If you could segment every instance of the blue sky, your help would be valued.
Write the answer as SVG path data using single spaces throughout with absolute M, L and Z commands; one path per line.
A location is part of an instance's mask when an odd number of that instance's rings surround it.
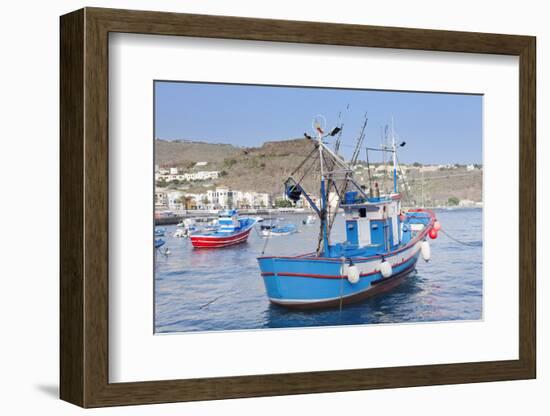
M 402 163 L 482 163 L 482 95 L 473 95 L 334 89 L 176 82 L 156 81 L 155 86 L 155 137 L 162 139 L 183 139 L 219 143 L 228 143 L 240 146 L 259 146 L 265 141 L 302 137 L 304 132 L 311 134 L 312 119 L 319 113 L 326 118 L 328 129 L 335 125 L 340 111 L 344 122 L 343 143 L 350 146 L 342 147 L 345 157 L 351 154 L 366 111 L 369 119 L 366 131 L 366 145 L 376 147 L 380 144 L 382 127 L 390 123 L 393 115 L 395 132 L 407 145 L 400 151 L 399 158 Z M 378 156 L 373 154 L 370 161 L 376 161 Z

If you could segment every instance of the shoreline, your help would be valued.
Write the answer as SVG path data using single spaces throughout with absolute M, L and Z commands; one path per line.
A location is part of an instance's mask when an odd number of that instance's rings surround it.
M 203 219 L 206 221 L 217 218 L 219 210 L 189 210 L 167 211 L 155 211 L 154 222 L 155 226 L 160 225 L 170 225 L 177 224 L 184 219 L 191 218 Z M 238 210 L 241 215 L 274 216 L 283 214 L 296 215 L 307 215 L 316 214 L 313 210 L 302 208 L 276 208 L 274 209 L 240 209 Z M 423 208 L 439 211 L 449 211 L 475 209 L 483 209 L 483 206 L 457 206 L 441 207 L 443 206 L 429 207 L 427 206 Z M 171 212 L 173 215 L 161 216 L 156 216 L 163 212 Z M 413 209 L 419 207 L 402 207 L 404 210 Z

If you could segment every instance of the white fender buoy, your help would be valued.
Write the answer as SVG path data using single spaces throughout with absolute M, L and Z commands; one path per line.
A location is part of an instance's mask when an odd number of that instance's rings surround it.
M 354 284 L 360 281 L 360 273 L 358 268 L 356 265 L 352 265 L 348 267 L 347 274 L 347 278 L 350 283 Z
M 391 276 L 392 274 L 392 267 L 390 263 L 388 261 L 384 260 L 381 262 L 380 269 L 381 273 L 384 278 L 387 278 Z
M 430 246 L 428 241 L 423 241 L 421 244 L 421 254 L 423 259 L 427 262 L 430 260 L 431 256 L 431 251 Z

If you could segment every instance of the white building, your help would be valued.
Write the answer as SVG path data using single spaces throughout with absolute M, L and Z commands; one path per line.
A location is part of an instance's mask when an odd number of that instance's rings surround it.
M 270 195 L 267 193 L 261 193 L 250 191 L 233 191 L 233 200 L 236 207 L 241 208 L 268 208 L 270 203 Z
M 171 191 L 166 191 L 166 197 L 167 205 L 170 210 L 180 210 L 184 208 L 182 201 L 183 195 L 184 197 L 184 192 L 178 190 L 175 190 Z
M 462 207 L 471 207 L 475 205 L 475 201 L 464 199 L 459 201 L 459 206 Z
M 439 166 L 438 164 L 439 169 L 454 169 L 456 168 L 455 165 L 451 164 L 440 164 Z
M 178 168 L 176 167 L 170 167 L 169 171 L 170 175 L 177 175 L 179 172 Z
M 420 168 L 421 173 L 422 172 L 434 172 L 439 171 L 439 165 L 425 165 Z
M 217 187 L 214 189 L 209 189 L 206 193 L 198 194 L 186 194 L 194 199 L 197 209 L 227 209 L 268 208 L 270 205 L 270 195 L 267 193 L 261 193 L 250 191 L 244 191 L 232 190 L 227 187 Z
M 165 207 L 169 204 L 168 203 L 166 192 L 156 188 L 155 193 L 155 207 Z
M 219 171 L 198 171 L 200 172 L 190 173 L 186 173 L 185 175 L 187 179 L 185 180 L 191 181 L 202 180 L 217 179 L 219 176 Z
M 208 180 L 217 179 L 219 176 L 219 171 L 198 171 L 200 172 L 184 173 L 177 173 L 163 174 L 159 173 L 155 174 L 155 181 L 163 180 L 167 182 L 176 181 L 174 180 L 183 181 L 191 181 Z M 171 168 L 171 173 L 173 169 L 177 169 L 175 168 Z
M 215 209 L 226 209 L 234 206 L 233 203 L 233 192 L 229 188 L 225 187 L 218 187 L 214 189 L 207 191 L 206 195 L 209 201 L 209 206 Z

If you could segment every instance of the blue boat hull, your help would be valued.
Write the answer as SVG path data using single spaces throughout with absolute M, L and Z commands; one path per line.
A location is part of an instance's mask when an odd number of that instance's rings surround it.
M 258 258 L 259 265 L 269 301 L 286 307 L 303 309 L 335 307 L 360 301 L 368 297 L 392 288 L 402 281 L 414 270 L 425 240 L 435 218 L 431 213 L 412 212 L 408 224 L 422 224 L 422 228 L 402 244 L 387 252 L 381 253 L 373 253 L 366 250 L 353 255 L 344 253 L 330 257 L 321 257 L 311 254 L 293 257 L 264 256 Z M 383 268 L 387 277 L 382 274 Z
M 335 307 L 360 301 L 368 297 L 392 288 L 402 281 L 414 270 L 419 256 L 420 251 L 416 250 L 412 256 L 404 261 L 394 265 L 391 276 L 385 279 L 379 270 L 368 273 L 361 273 L 358 283 L 350 283 L 346 275 L 342 273 L 342 263 L 322 259 L 316 260 L 281 258 L 263 258 L 259 259 L 262 275 L 268 298 L 273 303 L 292 308 L 305 309 Z M 376 265 L 373 270 L 377 270 Z

